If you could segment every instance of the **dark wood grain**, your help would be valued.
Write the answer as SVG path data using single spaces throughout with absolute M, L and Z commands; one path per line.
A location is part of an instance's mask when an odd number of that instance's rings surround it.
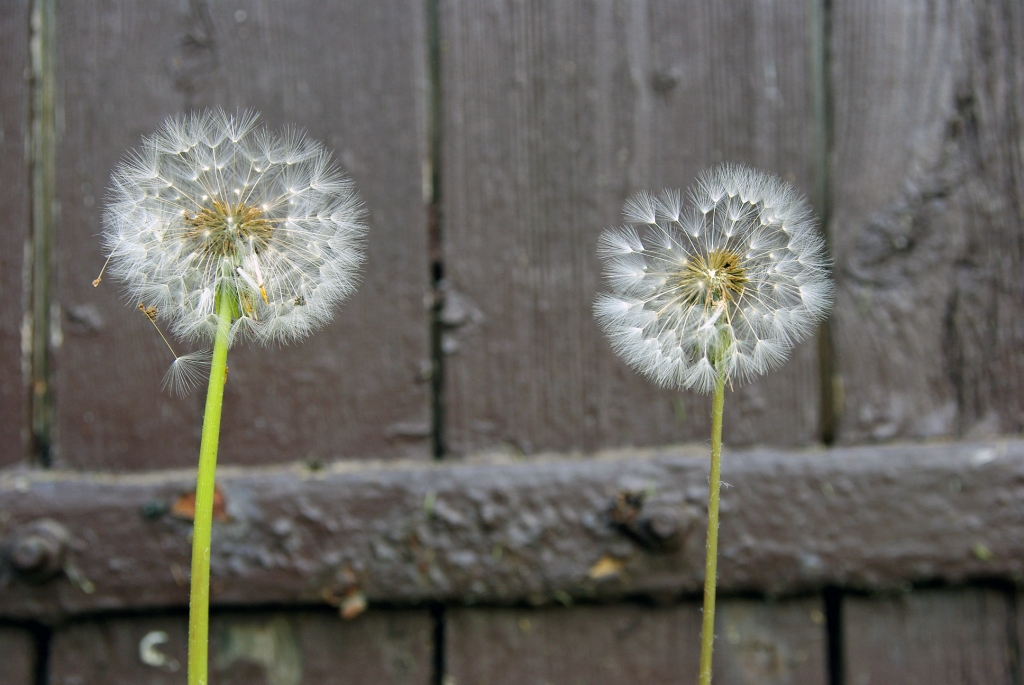
M 364 283 L 330 326 L 300 345 L 281 349 L 232 350 L 221 447 L 222 463 L 262 464 L 294 459 L 329 460 L 341 457 L 426 457 L 429 453 L 429 409 L 424 368 L 429 368 L 428 320 L 423 297 L 429 289 L 422 179 L 425 150 L 423 77 L 425 56 L 422 2 L 396 0 L 369 4 L 154 3 L 88 2 L 61 5 L 58 21 L 63 112 L 58 181 L 62 211 L 58 237 L 63 340 L 57 360 L 59 465 L 77 468 L 131 470 L 189 465 L 196 461 L 202 391 L 183 401 L 159 393 L 159 380 L 171 357 L 147 321 L 119 299 L 118 284 L 110 280 L 94 291 L 90 284 L 103 262 L 97 238 L 104 186 L 119 157 L 170 114 L 210 105 L 256 108 L 271 127 L 295 123 L 326 144 L 350 173 L 365 200 L 371 221 Z
M 325 592 L 338 594 L 357 586 L 372 602 L 552 603 L 568 597 L 594 602 L 649 595 L 662 601 L 698 595 L 703 584 L 707 462 L 703 451 L 625 450 L 584 459 L 492 463 L 375 465 L 341 464 L 315 472 L 295 467 L 254 470 L 227 467 L 218 476 L 228 520 L 214 524 L 212 563 L 212 603 L 221 606 L 322 604 Z M 979 578 L 1013 582 L 1024 573 L 1024 442 L 851 448 L 822 452 L 725 451 L 721 516 L 719 585 L 724 593 L 753 593 L 775 596 L 817 592 L 830 585 L 869 590 L 900 588 L 909 583 L 963 583 Z M 0 497 L 8 524 L 0 544 L 0 618 L 52 620 L 93 611 L 186 606 L 191 523 L 172 516 L 168 508 L 191 487 L 194 476 L 184 471 L 112 476 L 60 472 L 0 474 Z M 63 573 L 45 582 L 31 582 L 6 562 L 6 551 L 41 518 L 52 518 L 66 526 L 70 541 Z M 629 527 L 615 523 L 609 513 L 623 492 L 644 498 Z
M 659 608 L 626 604 L 531 610 L 454 609 L 446 614 L 445 641 L 447 675 L 454 685 L 517 685 L 521 683 L 546 683 L 550 685 L 594 685 L 629 683 L 660 685 L 696 683 L 699 660 L 701 608 L 695 603 Z M 714 663 L 715 682 L 733 685 L 825 685 L 823 616 L 815 600 L 769 603 L 726 599 L 720 603 Z
M 838 361 L 846 393 L 839 437 L 846 442 L 907 436 L 1013 433 L 1024 427 L 1024 208 L 1024 179 L 1021 155 L 1024 127 L 1024 11 L 1019 2 L 947 3 L 868 0 L 833 4 L 833 55 L 835 135 L 833 233 L 839 291 L 835 320 Z
M 0 467 L 25 461 L 27 454 L 28 420 L 28 393 L 22 355 L 22 328 L 25 323 L 27 295 L 25 287 L 28 268 L 26 242 L 30 234 L 30 170 L 27 157 L 30 107 L 29 74 L 29 1 L 8 2 L 0 16 L 0 190 L 0 319 Z
M 638 189 L 687 188 L 700 170 L 724 160 L 746 162 L 791 179 L 806 192 L 810 190 L 810 112 L 804 6 L 800 3 L 595 3 L 492 0 L 442 3 L 442 229 L 448 300 L 444 314 L 446 443 L 456 455 L 479 449 L 529 452 L 706 439 L 709 429 L 710 399 L 658 389 L 616 359 L 591 316 L 592 304 L 601 285 L 595 249 L 601 230 L 620 223 L 623 199 Z M 726 403 L 726 440 L 735 444 L 758 442 L 802 444 L 815 440 L 818 398 L 814 344 L 800 346 L 785 370 L 733 394 Z
M 844 599 L 842 632 L 844 637 L 845 674 L 843 682 L 853 685 L 963 685 L 978 683 L 996 685 L 1016 683 L 1014 660 L 1016 648 L 1009 643 L 1008 596 L 1002 592 L 980 589 L 959 589 L 936 591 L 919 591 L 896 597 L 854 597 Z
M 32 685 L 36 684 L 35 675 L 35 665 L 36 659 L 35 644 L 32 636 L 27 629 L 4 626 L 0 626 L 0 653 L 3 657 L 0 672 L 0 685 Z
M 222 614 L 211 617 L 210 683 L 218 685 L 376 685 L 384 683 L 399 685 L 428 685 L 432 663 L 432 623 L 427 612 L 373 611 L 346 622 L 334 613 Z M 49 685 L 169 685 L 184 682 L 187 640 L 187 617 L 178 615 L 83 621 L 55 630 L 51 650 Z M 156 633 L 163 633 L 165 637 L 145 661 L 140 656 L 140 641 Z

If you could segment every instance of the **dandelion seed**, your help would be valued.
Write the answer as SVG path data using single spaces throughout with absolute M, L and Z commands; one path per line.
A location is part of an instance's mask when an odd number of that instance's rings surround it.
M 204 382 L 207 378 L 211 363 L 210 350 L 202 350 L 176 357 L 164 376 L 161 383 L 161 390 L 167 390 L 180 397 L 186 396 L 190 391 Z
M 741 166 L 723 165 L 704 173 L 690 192 L 690 209 L 682 209 L 678 193 L 666 191 L 658 197 L 642 192 L 625 202 L 626 227 L 605 232 L 599 239 L 599 256 L 603 259 L 610 292 L 598 296 L 594 313 L 615 349 L 628 364 L 660 385 L 711 392 L 720 373 L 730 381 L 742 382 L 782 365 L 796 343 L 807 337 L 826 316 L 834 298 L 825 243 L 817 233 L 808 206 L 790 185 L 770 175 Z
M 162 379 L 161 390 L 169 390 L 174 394 L 180 397 L 184 397 L 205 378 L 204 368 L 208 369 L 210 365 L 210 350 L 201 351 L 179 356 L 157 323 L 157 309 L 153 306 L 146 306 L 140 302 L 136 307 L 152 324 L 174 358 L 174 360 Z
M 109 255 L 108 255 L 98 275 L 92 282 L 93 288 L 97 287 L 101 284 L 104 272 L 105 272 L 106 268 L 109 263 L 110 259 Z

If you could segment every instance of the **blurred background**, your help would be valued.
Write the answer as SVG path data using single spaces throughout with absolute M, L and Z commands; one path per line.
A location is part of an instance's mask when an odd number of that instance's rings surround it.
M 709 398 L 656 389 L 612 354 L 590 313 L 601 280 L 595 245 L 602 229 L 620 224 L 623 199 L 639 189 L 684 188 L 715 162 L 737 161 L 783 176 L 809 198 L 832 248 L 838 293 L 832 319 L 778 372 L 730 392 L 726 403 L 722 583 L 715 682 L 841 685 L 1023 682 L 1024 455 L 1024 7 L 1016 0 L 391 0 L 325 3 L 312 0 L 8 0 L 0 11 L 0 663 L 1 685 L 184 682 L 188 488 L 198 449 L 203 392 L 182 400 L 159 393 L 168 350 L 112 280 L 91 286 L 104 261 L 97 236 L 110 170 L 169 115 L 209 106 L 256 109 L 269 127 L 297 124 L 333 151 L 364 197 L 371 227 L 362 286 L 329 327 L 298 346 L 231 350 L 220 456 L 225 506 L 214 566 L 214 683 L 409 683 L 440 685 L 696 682 Z

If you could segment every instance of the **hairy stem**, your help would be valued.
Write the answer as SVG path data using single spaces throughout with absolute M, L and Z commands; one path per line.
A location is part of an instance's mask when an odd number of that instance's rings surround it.
M 212 520 L 217 455 L 224 389 L 227 372 L 228 338 L 235 305 L 233 299 L 222 290 L 218 297 L 218 311 L 219 323 L 213 347 L 212 360 L 202 433 L 194 513 L 188 649 L 188 685 L 206 685 L 208 670 L 209 590 Z
M 708 526 L 707 532 L 706 559 L 699 681 L 699 685 L 711 685 L 717 573 L 717 551 L 718 541 L 722 422 L 724 406 L 725 376 L 721 373 L 717 379 L 713 397 L 712 430 L 712 449 L 709 483 Z

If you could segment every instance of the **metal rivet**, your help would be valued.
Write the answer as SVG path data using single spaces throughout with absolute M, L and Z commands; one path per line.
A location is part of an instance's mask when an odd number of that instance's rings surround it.
M 8 555 L 12 566 L 21 575 L 27 579 L 36 581 L 48 579 L 60 573 L 64 566 L 70 535 L 63 525 L 51 519 L 40 519 L 29 524 L 20 530 L 8 546 Z
M 666 540 L 674 536 L 679 532 L 680 526 L 680 518 L 677 513 L 667 509 L 660 509 L 651 513 L 646 520 L 646 527 L 653 537 L 662 540 Z

